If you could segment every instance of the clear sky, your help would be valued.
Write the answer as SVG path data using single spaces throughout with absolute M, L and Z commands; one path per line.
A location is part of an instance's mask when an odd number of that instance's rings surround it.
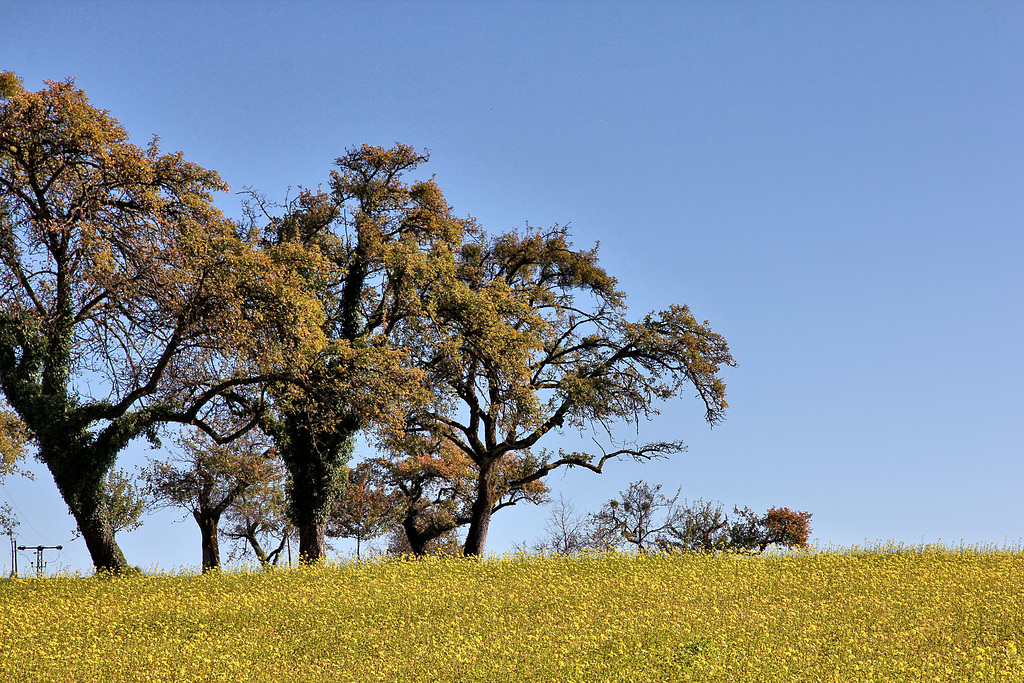
M 458 215 L 471 214 L 493 232 L 530 225 L 570 224 L 578 247 L 601 245 L 602 262 L 628 294 L 633 315 L 683 302 L 728 339 L 739 367 L 725 371 L 731 405 L 725 423 L 711 430 L 703 422 L 700 402 L 688 396 L 663 406 L 661 415 L 639 427 L 640 440 L 685 439 L 689 452 L 658 463 L 611 465 L 603 476 L 575 470 L 549 478 L 552 488 L 590 511 L 640 477 L 701 498 L 763 510 L 776 505 L 811 511 L 818 542 L 843 546 L 878 541 L 1002 544 L 1024 538 L 1021 490 L 1024 472 L 1024 4 L 1013 2 L 161 2 L 0 2 L 0 70 L 13 70 L 35 91 L 48 79 L 75 77 L 95 105 L 110 110 L 141 144 L 158 133 L 162 148 L 219 171 L 235 190 L 247 185 L 281 199 L 289 188 L 321 184 L 346 146 L 405 142 L 432 152 L 422 176 L 433 174 Z M 65 546 L 57 562 L 85 569 L 89 558 L 45 468 L 33 482 L 10 477 L 0 493 L 22 515 L 19 543 Z M 163 514 L 119 539 L 130 563 L 167 568 L 200 563 L 197 525 Z M 495 515 L 488 547 L 497 553 L 537 537 L 547 509 L 512 509 Z M 217 200 L 228 215 L 238 215 L 237 195 Z M 140 445 L 123 460 L 129 468 L 150 452 Z

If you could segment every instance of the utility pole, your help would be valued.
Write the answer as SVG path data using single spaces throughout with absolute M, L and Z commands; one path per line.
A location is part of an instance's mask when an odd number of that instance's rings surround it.
M 43 572 L 45 569 L 45 563 L 43 559 L 43 551 L 52 549 L 58 551 L 62 550 L 62 546 L 41 546 L 30 547 L 28 546 L 17 546 L 17 550 L 23 550 L 32 549 L 36 551 L 36 561 L 35 565 L 37 578 L 42 576 Z
M 15 536 L 12 529 L 9 533 L 11 542 L 12 558 L 12 568 L 11 577 L 16 579 L 18 575 L 17 558 L 17 552 Z

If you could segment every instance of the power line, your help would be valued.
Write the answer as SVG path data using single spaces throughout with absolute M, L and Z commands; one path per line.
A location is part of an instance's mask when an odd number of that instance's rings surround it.
M 50 540 L 35 528 L 28 519 L 27 515 L 20 510 L 20 508 L 15 501 L 14 501 L 6 487 L 6 484 L 0 484 L 0 488 L 2 488 L 8 500 L 13 506 L 18 513 L 20 518 L 25 521 L 26 524 L 44 541 L 48 542 Z

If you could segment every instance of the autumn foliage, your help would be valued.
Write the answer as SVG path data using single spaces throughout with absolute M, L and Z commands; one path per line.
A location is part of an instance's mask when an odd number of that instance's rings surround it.
M 807 547 L 811 531 L 810 524 L 811 513 L 804 511 L 794 511 L 784 507 L 771 507 L 763 516 L 759 516 L 748 508 L 741 510 L 736 508 L 735 513 L 743 520 L 736 535 L 746 547 L 755 548 L 761 553 L 768 546 L 774 544 L 792 547 Z
M 302 188 L 279 204 L 249 189 L 244 221 L 229 220 L 214 204 L 214 193 L 228 189 L 217 173 L 160 149 L 156 138 L 140 148 L 111 114 L 94 106 L 71 79 L 30 92 L 11 72 L 0 75 L 0 425 L 3 467 L 10 470 L 28 441 L 48 468 L 73 515 L 97 567 L 118 571 L 129 566 L 116 542 L 106 487 L 119 455 L 133 440 L 191 427 L 212 442 L 205 456 L 149 473 L 162 499 L 191 509 L 203 531 L 204 567 L 218 566 L 217 523 L 233 506 L 250 505 L 256 486 L 245 468 L 265 461 L 225 458 L 237 440 L 267 437 L 284 470 L 285 506 L 275 506 L 298 536 L 301 562 L 324 561 L 330 535 L 364 540 L 389 525 L 401 526 L 415 552 L 465 526 L 464 553 L 483 554 L 492 514 L 511 505 L 543 501 L 546 476 L 565 467 L 600 473 L 617 459 L 650 460 L 682 451 L 682 440 L 636 444 L 614 435 L 656 415 L 659 402 L 694 393 L 709 425 L 720 423 L 727 407 L 722 369 L 735 364 L 725 340 L 680 303 L 630 319 L 619 283 L 600 265 L 597 248 L 577 248 L 563 225 L 489 234 L 470 217 L 458 218 L 435 181 L 411 178 L 430 157 L 407 144 L 355 146 L 336 159 L 325 189 Z M 543 447 L 564 429 L 607 435 L 588 451 L 556 451 Z M 375 449 L 362 468 L 349 465 L 360 435 Z M 260 527 L 250 519 L 232 529 Z

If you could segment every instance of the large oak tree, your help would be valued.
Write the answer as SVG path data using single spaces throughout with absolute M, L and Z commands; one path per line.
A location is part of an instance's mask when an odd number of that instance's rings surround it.
M 426 161 L 428 156 L 404 144 L 388 148 L 364 145 L 338 158 L 330 182 L 330 192 L 305 190 L 287 206 L 283 216 L 275 217 L 267 204 L 254 195 L 253 207 L 266 214 L 265 240 L 278 247 L 293 245 L 317 253 L 328 267 L 308 271 L 308 285 L 326 305 L 323 333 L 330 342 L 317 363 L 276 395 L 275 411 L 263 421 L 264 430 L 273 437 L 289 474 L 289 512 L 298 531 L 300 560 L 309 563 L 320 561 L 326 554 L 325 536 L 329 515 L 343 489 L 355 434 L 372 426 L 397 422 L 408 405 L 424 399 L 422 372 L 409 362 L 407 352 L 393 343 L 396 329 L 406 320 L 424 315 L 424 303 L 432 289 L 449 280 L 454 268 L 454 250 L 461 242 L 465 221 L 455 218 L 434 181 L 405 182 L 404 176 Z
M 39 459 L 48 467 L 84 538 L 96 568 L 118 571 L 127 567 L 102 502 L 105 476 L 126 444 L 140 436 L 154 437 L 165 422 L 193 423 L 214 433 L 210 410 L 235 433 L 248 426 L 231 422 L 230 391 L 260 384 L 295 361 L 294 352 L 315 353 L 323 314 L 316 299 L 306 297 L 294 270 L 281 266 L 304 256 L 260 249 L 212 206 L 212 191 L 227 189 L 216 173 L 184 160 L 182 153 L 161 153 L 155 138 L 145 149 L 130 143 L 125 129 L 105 111 L 94 108 L 73 81 L 48 83 L 38 92 L 27 91 L 12 73 L 0 75 L 0 390 L 31 435 Z
M 645 460 L 682 450 L 682 442 L 632 444 L 613 439 L 614 431 L 655 414 L 659 403 L 693 389 L 703 404 L 706 420 L 713 425 L 722 419 L 727 405 L 720 367 L 735 364 L 724 339 L 680 304 L 631 322 L 625 315 L 625 298 L 614 279 L 599 266 L 596 250 L 574 250 L 566 228 L 543 229 L 489 237 L 478 232 L 462 246 L 455 280 L 437 291 L 429 316 L 408 319 L 403 344 L 414 351 L 416 362 L 428 375 L 433 400 L 427 408 L 411 411 L 404 429 L 394 435 L 392 452 L 401 457 L 418 434 L 426 443 L 446 442 L 473 466 L 475 481 L 464 552 L 474 556 L 484 552 L 491 515 L 502 492 L 538 481 L 559 467 L 581 467 L 600 473 L 607 461 L 625 456 Z M 597 453 L 532 451 L 544 435 L 565 427 L 607 436 Z M 503 463 L 515 455 L 530 467 L 511 480 L 500 477 Z

